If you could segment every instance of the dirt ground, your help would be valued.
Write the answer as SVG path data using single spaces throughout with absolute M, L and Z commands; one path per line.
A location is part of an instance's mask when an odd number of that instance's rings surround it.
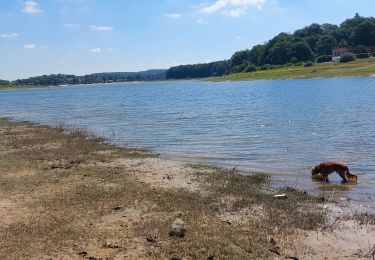
M 265 175 L 242 175 L 234 170 L 228 170 L 202 165 L 190 165 L 166 160 L 145 150 L 127 149 L 110 145 L 80 129 L 66 131 L 62 125 L 52 128 L 24 123 L 17 123 L 1 118 L 0 123 L 0 259 L 250 259 L 373 259 L 375 254 L 375 216 L 357 212 L 322 198 L 310 196 L 304 192 L 289 188 L 273 190 L 268 187 L 269 178 Z M 274 197 L 281 194 L 286 196 Z

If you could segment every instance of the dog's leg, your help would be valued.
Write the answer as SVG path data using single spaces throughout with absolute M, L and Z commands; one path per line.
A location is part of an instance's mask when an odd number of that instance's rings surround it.
M 341 182 L 345 183 L 348 182 L 348 177 L 347 179 L 346 173 L 349 171 L 344 171 L 346 172 L 338 172 L 339 176 L 344 180 Z

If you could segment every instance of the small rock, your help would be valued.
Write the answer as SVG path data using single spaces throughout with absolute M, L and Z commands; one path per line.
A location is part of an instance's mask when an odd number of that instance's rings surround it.
M 110 242 L 107 242 L 103 244 L 102 247 L 104 248 L 108 248 L 115 249 L 119 248 L 119 246 L 111 244 Z
M 172 223 L 172 227 L 170 231 L 169 232 L 169 236 L 178 237 L 180 238 L 184 237 L 186 229 L 185 230 L 185 225 L 184 221 L 183 221 L 179 218 L 178 218 Z
M 208 255 L 207 260 L 214 260 L 214 256 L 209 256 Z
M 233 224 L 228 220 L 226 220 L 224 221 L 223 222 L 229 225 Z
M 274 196 L 276 197 L 274 198 L 281 199 L 286 199 L 287 198 L 286 194 L 279 194 Z
M 112 209 L 116 211 L 121 209 L 123 207 L 119 206 L 117 206 Z
M 170 260 L 181 260 L 182 258 L 178 256 L 172 256 L 171 255 Z
M 87 253 L 86 251 L 82 251 L 77 254 L 83 257 L 84 257 L 88 254 Z
M 154 244 L 158 242 L 156 241 L 157 237 L 149 236 L 145 239 L 148 241 L 148 242 Z

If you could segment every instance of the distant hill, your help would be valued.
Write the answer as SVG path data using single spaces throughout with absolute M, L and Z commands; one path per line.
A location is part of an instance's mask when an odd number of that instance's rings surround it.
M 272 39 L 263 44 L 259 44 L 249 49 L 236 52 L 230 59 L 226 60 L 208 63 L 176 66 L 169 69 L 166 74 L 166 79 L 176 79 L 197 78 L 226 75 L 234 73 L 247 72 L 252 72 L 256 70 L 266 70 L 294 64 L 299 64 L 310 61 L 315 61 L 322 62 L 331 60 L 332 49 L 336 47 L 352 47 L 365 50 L 367 46 L 375 46 L 375 18 L 371 17 L 363 17 L 357 14 L 353 18 L 347 19 L 339 25 L 329 24 L 320 24 L 314 23 L 301 29 L 297 30 L 292 34 L 288 33 L 280 33 Z
M 50 86 L 54 86 L 70 84 L 81 84 L 104 83 L 118 82 L 141 81 L 150 81 L 161 80 L 165 79 L 166 70 L 146 70 L 148 71 L 132 72 L 117 72 L 97 73 L 81 76 L 70 75 L 64 74 L 57 74 L 47 75 L 32 77 L 25 79 L 19 79 L 8 83 L 14 85 L 27 85 Z

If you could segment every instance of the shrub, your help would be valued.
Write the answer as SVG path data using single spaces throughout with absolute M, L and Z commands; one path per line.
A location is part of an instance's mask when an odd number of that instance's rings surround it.
M 245 68 L 244 72 L 251 73 L 249 72 L 253 72 L 257 70 L 257 67 L 255 65 L 251 64 Z
M 370 56 L 368 53 L 359 53 L 361 54 L 357 54 L 356 56 L 358 59 L 362 59 L 367 58 Z
M 263 70 L 268 70 L 273 68 L 273 66 L 269 64 L 265 64 L 261 66 L 260 69 Z
M 242 72 L 246 69 L 249 64 L 246 62 L 245 62 L 240 65 L 234 66 L 231 71 L 231 73 L 238 73 Z
M 340 62 L 342 63 L 351 62 L 349 61 L 354 61 L 356 59 L 354 54 L 345 53 L 347 54 L 343 54 L 340 59 Z
M 330 55 L 322 55 L 324 56 L 319 56 L 317 59 L 317 63 L 328 62 L 332 61 L 332 56 Z
M 311 61 L 306 62 L 304 63 L 304 67 L 309 67 L 314 66 L 314 63 Z
M 294 64 L 298 62 L 298 59 L 296 57 L 292 57 L 290 62 Z
M 366 47 L 363 45 L 358 45 L 357 48 L 357 53 L 367 53 Z

